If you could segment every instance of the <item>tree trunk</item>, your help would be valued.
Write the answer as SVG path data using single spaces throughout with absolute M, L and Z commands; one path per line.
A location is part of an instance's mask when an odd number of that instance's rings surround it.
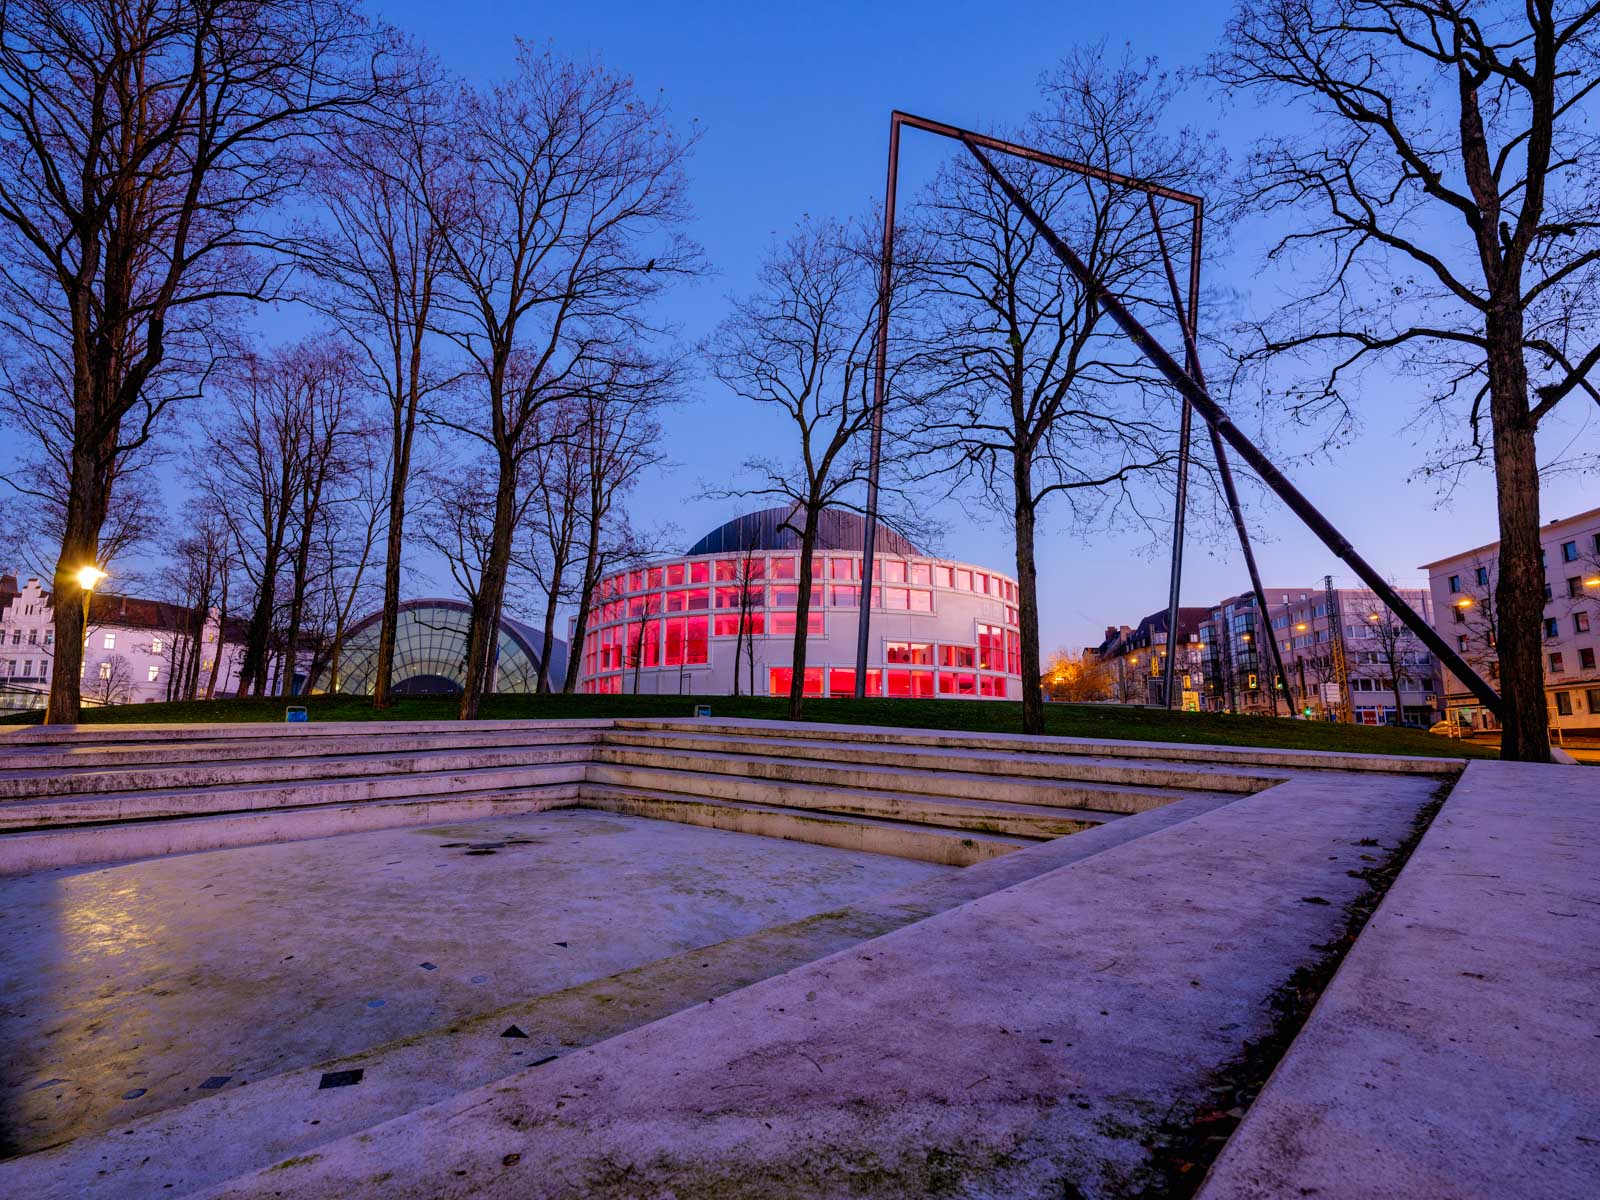
M 98 534 L 104 522 L 109 501 L 109 483 L 91 450 L 74 448 L 62 542 L 53 580 L 52 614 L 55 637 L 55 655 L 44 723 L 76 723 L 80 716 L 82 676 L 87 633 L 82 590 L 76 577 L 82 567 L 98 563 Z
M 546 610 L 544 618 L 535 692 L 539 694 L 547 694 L 551 689 L 549 663 L 553 647 L 557 604 L 564 573 L 564 564 L 558 563 L 552 566 L 551 582 L 546 595 Z
M 1032 491 L 1032 459 L 1024 453 L 1013 453 L 1015 549 L 1018 589 L 1018 613 L 1022 702 L 1022 726 L 1024 734 L 1043 735 L 1044 729 L 1041 660 L 1035 550 L 1035 509 Z
M 418 400 L 415 372 L 418 368 L 419 343 L 412 356 L 413 382 L 402 417 L 394 426 L 391 448 L 393 466 L 390 487 L 383 599 L 372 702 L 374 708 L 387 708 L 393 703 L 390 697 L 400 601 L 400 577 L 407 490 Z
M 573 694 L 581 669 L 584 645 L 596 587 L 599 581 L 599 545 L 600 533 L 598 513 L 591 513 L 590 530 L 581 591 L 572 639 L 568 649 L 569 658 L 562 688 L 563 694 Z
M 798 722 L 803 716 L 804 683 L 808 646 L 809 614 L 813 573 L 813 553 L 817 536 L 819 504 L 807 503 L 805 510 L 805 518 L 801 541 L 798 577 L 799 590 L 796 605 L 796 626 L 793 649 L 788 719 Z M 870 608 L 870 595 L 866 601 Z
M 497 480 L 494 521 L 489 552 L 480 577 L 477 593 L 473 600 L 465 676 L 459 714 L 461 720 L 476 719 L 482 695 L 489 682 L 490 662 L 498 630 L 497 619 L 506 583 L 514 524 L 515 464 L 507 459 L 501 462 Z
M 1526 366 L 1522 355 L 1523 323 L 1520 308 L 1495 305 L 1490 308 L 1486 321 L 1500 539 L 1498 590 L 1500 683 L 1505 712 L 1501 752 L 1504 760 L 1549 762 L 1549 732 L 1544 690 L 1542 643 L 1544 573 L 1540 561 L 1539 479 L 1534 428 L 1528 409 Z

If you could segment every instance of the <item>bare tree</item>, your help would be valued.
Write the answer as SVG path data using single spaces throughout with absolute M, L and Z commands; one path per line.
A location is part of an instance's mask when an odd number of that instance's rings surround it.
M 371 702 L 378 709 L 389 705 L 398 624 L 407 503 L 418 418 L 425 400 L 450 381 L 429 347 L 447 263 L 443 230 L 454 219 L 456 202 L 443 127 L 447 112 L 437 65 L 414 50 L 406 56 L 406 89 L 386 106 L 378 120 L 340 129 L 316 163 L 315 192 L 323 211 L 321 220 L 300 233 L 298 251 L 307 268 L 324 284 L 314 302 L 360 350 L 372 388 L 387 400 L 389 413 L 388 494 L 381 619 Z
M 271 241 L 259 219 L 298 181 L 302 135 L 311 135 L 384 94 L 373 31 L 350 0 L 184 0 L 129 5 L 118 0 L 10 0 L 0 21 L 0 230 L 6 242 L 0 270 L 7 338 L 54 365 L 72 413 L 65 521 L 54 581 L 58 597 L 73 595 L 75 571 L 100 555 L 99 540 L 121 457 L 147 440 L 165 405 L 192 392 L 176 364 L 209 362 L 208 332 L 222 306 L 272 293 L 280 278 L 275 264 L 256 252 Z M 78 604 L 55 605 L 57 657 L 46 720 L 72 721 L 78 712 L 83 628 Z
M 1539 466 L 1535 437 L 1541 422 L 1572 392 L 1600 403 L 1592 373 L 1600 361 L 1600 188 L 1600 141 L 1592 122 L 1593 97 L 1600 86 L 1600 7 L 1581 1 L 1463 4 L 1448 0 L 1245 0 L 1209 70 L 1228 89 L 1299 111 L 1258 143 L 1240 180 L 1240 204 L 1290 222 L 1268 254 L 1292 261 L 1292 301 L 1256 328 L 1255 360 L 1303 362 L 1313 381 L 1288 393 L 1292 413 L 1346 415 L 1349 382 L 1366 363 L 1385 357 L 1424 382 L 1440 417 L 1469 432 L 1465 445 L 1431 468 L 1493 458 L 1499 509 L 1500 674 L 1506 717 L 1501 753 L 1508 759 L 1546 761 L 1549 753 L 1540 639 L 1544 579 L 1539 560 Z
M 168 678 L 168 700 L 194 700 L 199 693 L 206 630 L 211 617 L 224 603 L 232 556 L 231 536 L 226 522 L 218 512 L 202 503 L 191 503 L 184 512 L 185 534 L 174 543 L 163 580 L 166 592 L 185 613 L 185 623 L 173 639 L 175 652 Z M 219 626 L 217 645 L 213 648 L 213 663 L 221 651 L 221 634 Z
M 734 650 L 733 695 L 741 695 L 739 675 L 742 654 L 747 662 L 749 675 L 749 694 L 755 695 L 755 621 L 759 615 L 755 610 L 762 602 L 764 583 L 763 572 L 765 559 L 757 559 L 755 549 L 756 539 L 753 533 L 747 540 L 737 565 L 735 583 L 738 589 L 737 624 Z
M 99 706 L 121 705 L 131 702 L 133 680 L 131 666 L 125 656 L 118 654 L 101 661 L 95 674 L 89 678 L 86 699 Z
M 1362 623 L 1364 639 L 1373 642 L 1374 649 L 1356 652 L 1362 659 L 1355 670 L 1358 675 L 1388 684 L 1395 702 L 1395 725 L 1404 725 L 1403 686 L 1408 679 L 1420 679 L 1424 677 L 1416 668 L 1431 661 L 1429 653 L 1418 638 L 1391 613 L 1381 607 L 1373 596 L 1367 602 L 1355 605 L 1353 613 Z
M 608 371 L 605 385 L 585 392 L 579 434 L 582 453 L 583 490 L 580 497 L 582 515 L 577 535 L 583 554 L 578 580 L 576 617 L 562 692 L 574 692 L 581 669 L 582 653 L 598 589 L 607 572 L 637 553 L 637 542 L 622 505 L 645 473 L 662 464 L 661 433 L 657 410 L 674 397 L 678 384 L 677 364 L 645 362 L 614 364 Z
M 774 496 L 791 506 L 785 524 L 799 539 L 798 593 L 789 703 L 790 720 L 802 717 L 814 557 L 823 510 L 848 505 L 866 481 L 869 463 L 868 442 L 874 411 L 872 356 L 880 301 L 878 241 L 865 224 L 807 220 L 768 254 L 751 295 L 735 301 L 733 311 L 706 343 L 705 351 L 716 376 L 739 398 L 782 414 L 790 427 L 792 456 L 751 458 L 744 466 L 757 480 L 750 487 L 722 494 Z M 890 294 L 898 306 L 917 260 L 908 238 L 898 255 Z M 892 351 L 891 394 L 898 398 L 901 355 Z
M 356 612 L 373 599 L 374 576 L 372 570 L 391 509 L 393 472 L 385 454 L 392 446 L 386 430 L 373 425 L 353 429 L 340 455 L 342 469 L 332 481 L 336 491 L 322 504 L 322 519 L 315 523 L 311 573 L 312 591 L 308 600 L 315 637 L 314 655 L 307 671 L 308 684 L 327 667 L 329 693 L 339 692 L 344 639 Z
M 348 358 L 329 342 L 314 340 L 264 355 L 250 355 L 221 389 L 223 401 L 206 425 L 204 452 L 191 472 L 195 485 L 229 524 L 237 560 L 254 591 L 239 682 L 239 694 L 266 695 L 275 619 L 284 596 L 280 586 L 284 572 L 288 572 L 286 656 L 279 656 L 280 676 L 292 679 L 294 648 L 309 578 L 310 555 L 329 479 L 339 472 L 344 441 L 352 434 L 354 411 Z
M 517 494 L 545 409 L 584 395 L 600 368 L 635 351 L 653 333 L 647 305 L 668 280 L 698 269 L 698 252 L 676 232 L 687 216 L 683 170 L 687 147 L 670 129 L 663 103 L 639 98 L 630 81 L 594 63 L 571 63 L 523 46 L 513 78 L 485 93 L 466 92 L 452 124 L 456 138 L 449 150 L 461 168 L 458 216 L 440 224 L 455 294 L 447 306 L 446 330 L 465 356 L 474 386 L 434 419 L 484 445 L 494 470 L 491 544 L 477 588 L 460 716 L 473 718 L 487 678 L 495 616 L 502 604 L 516 526 Z M 435 212 L 442 203 L 430 176 L 423 184 Z
M 1074 657 L 1062 648 L 1051 654 L 1043 676 L 1043 686 L 1050 698 L 1056 701 L 1080 703 L 1104 700 L 1110 696 L 1111 684 L 1109 666 L 1090 653 Z
M 559 607 L 574 596 L 576 558 L 582 550 L 580 536 L 584 521 L 584 502 L 591 495 L 587 471 L 588 451 L 583 423 L 586 407 L 581 401 L 559 406 L 550 418 L 557 427 L 544 441 L 544 449 L 534 457 L 529 529 L 530 548 L 528 558 L 533 578 L 545 605 L 538 669 L 537 692 L 551 691 L 550 663 L 555 641 L 555 623 Z
M 1065 500 L 1081 525 L 1138 507 L 1137 485 L 1165 478 L 1177 452 L 1177 408 L 1169 391 L 1141 379 L 1135 352 L 983 168 L 964 156 L 942 171 L 920 209 L 928 238 L 928 318 L 921 364 L 934 381 L 915 435 L 926 460 L 961 484 L 973 484 L 1014 525 L 1024 732 L 1043 733 L 1036 543 L 1039 512 L 1051 500 Z M 1046 82 L 1047 107 L 1021 139 L 1097 169 L 1182 188 L 1207 162 L 1196 138 L 1163 134 L 1173 90 L 1150 62 L 1106 62 L 1097 48 L 1072 54 Z M 1006 162 L 1007 176 L 1115 294 L 1151 310 L 1151 323 L 1172 319 L 1158 303 L 1167 292 L 1149 203 L 1143 191 L 1027 162 Z M 1177 223 L 1169 239 L 1174 254 L 1184 254 L 1187 225 Z

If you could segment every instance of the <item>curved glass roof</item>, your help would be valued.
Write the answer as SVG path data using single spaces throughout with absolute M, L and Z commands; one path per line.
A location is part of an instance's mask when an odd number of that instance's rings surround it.
M 802 520 L 793 506 L 779 506 L 741 515 L 709 532 L 685 552 L 686 557 L 708 554 L 794 549 L 800 544 L 799 534 L 785 522 L 798 526 Z M 837 509 L 824 509 L 819 518 L 817 550 L 860 551 L 864 548 L 865 518 L 856 513 Z M 879 519 L 874 553 L 918 557 L 924 556 L 909 540 Z
M 464 603 L 451 600 L 429 599 L 402 603 L 399 615 L 392 686 L 396 694 L 459 694 L 463 688 L 470 608 Z M 381 626 L 381 611 L 363 619 L 348 630 L 342 650 L 338 681 L 331 679 L 331 664 L 325 664 L 313 682 L 313 691 L 369 695 L 374 691 L 377 653 Z M 539 635 L 523 624 L 503 617 L 499 634 L 493 692 L 530 693 L 536 691 Z M 557 639 L 552 654 L 551 685 L 559 689 L 565 670 L 565 645 Z

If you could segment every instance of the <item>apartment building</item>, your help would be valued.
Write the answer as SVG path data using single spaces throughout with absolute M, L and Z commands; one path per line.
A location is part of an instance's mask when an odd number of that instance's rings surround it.
M 90 706 L 150 702 L 186 697 L 191 679 L 196 685 L 196 695 L 221 694 L 236 689 L 243 646 L 230 622 L 230 637 L 219 646 L 221 631 L 215 610 L 204 621 L 198 648 L 194 643 L 192 613 L 177 605 L 109 593 L 92 595 L 81 687 L 83 703 Z M 33 577 L 18 589 L 15 577 L 0 578 L 0 711 L 42 708 L 48 695 L 55 655 L 52 593 Z
M 1167 650 L 1168 611 L 1164 608 L 1133 625 L 1108 626 L 1104 641 L 1092 652 L 1112 669 L 1110 682 L 1112 699 L 1125 703 L 1165 707 L 1164 687 Z M 1205 690 L 1205 650 L 1201 638 L 1201 627 L 1210 612 L 1205 607 L 1181 607 L 1179 611 L 1174 684 L 1178 694 L 1175 706 L 1185 711 L 1200 711 Z
M 1401 723 L 1432 724 L 1441 710 L 1441 671 L 1435 656 L 1366 589 L 1333 589 L 1331 610 L 1326 586 L 1265 587 L 1268 611 L 1263 619 L 1252 591 L 1230 597 L 1214 605 L 1201 625 L 1201 641 L 1205 649 L 1206 709 L 1265 715 L 1286 710 L 1315 719 L 1336 719 L 1342 707 L 1354 723 L 1376 725 Z M 1418 588 L 1399 588 L 1399 596 L 1428 619 L 1432 607 L 1429 591 Z M 1288 680 L 1278 680 L 1270 642 L 1276 641 Z M 1338 676 L 1335 638 L 1346 662 L 1343 681 Z
M 1600 527 L 1600 507 L 1546 524 L 1541 531 L 1541 559 L 1545 574 L 1542 634 L 1546 701 L 1553 729 L 1600 731 Z M 1498 585 L 1499 542 L 1472 548 L 1425 565 L 1430 582 L 1435 627 L 1492 685 L 1498 678 L 1496 589 Z M 1498 723 L 1453 674 L 1444 674 L 1444 699 L 1449 718 L 1476 729 L 1496 728 Z

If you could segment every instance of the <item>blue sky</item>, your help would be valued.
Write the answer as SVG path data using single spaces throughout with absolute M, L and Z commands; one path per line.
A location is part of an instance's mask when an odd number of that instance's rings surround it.
M 570 55 L 598 53 L 649 92 L 662 88 L 683 127 L 697 121 L 703 138 L 690 166 L 698 237 L 718 275 L 674 296 L 674 315 L 692 342 L 722 316 L 728 293 L 747 289 L 764 248 L 803 214 L 844 216 L 862 211 L 882 194 L 888 112 L 895 106 L 967 126 L 1020 121 L 1037 104 L 1037 77 L 1074 44 L 1105 40 L 1175 68 L 1196 64 L 1216 41 L 1226 16 L 1225 6 L 1140 0 L 1090 6 L 1050 3 L 691 3 L 524 4 L 477 0 L 386 0 L 373 8 L 428 43 L 459 75 L 484 82 L 507 71 L 518 35 Z M 1415 383 L 1369 373 L 1357 402 L 1361 428 L 1331 460 L 1294 467 L 1290 475 L 1379 568 L 1406 584 L 1420 577 L 1416 565 L 1496 537 L 1491 478 L 1478 473 L 1441 507 L 1432 484 L 1406 478 L 1423 461 L 1431 433 L 1413 428 Z M 1098 640 L 1106 623 L 1133 622 L 1165 604 L 1167 563 L 1133 536 L 1078 540 L 1045 513 L 1039 547 L 1044 645 L 1077 647 Z M 735 513 L 738 502 L 698 499 L 703 483 L 725 482 L 747 455 L 769 449 L 774 426 L 701 378 L 667 438 L 676 469 L 647 483 L 637 508 L 648 517 L 674 511 L 685 543 Z M 1263 542 L 1258 553 L 1266 584 L 1313 584 L 1331 570 L 1341 584 L 1352 582 L 1344 570 L 1275 500 L 1252 489 L 1249 520 Z M 1214 536 L 1190 548 L 1183 602 L 1208 603 L 1246 587 L 1232 540 Z M 1011 571 L 1010 530 L 973 511 L 946 510 L 943 552 Z M 1258 116 L 1197 91 L 1180 116 L 1200 128 L 1214 128 L 1231 154 L 1243 152 Z M 1546 520 L 1600 503 L 1593 476 L 1553 481 L 1542 500 Z M 1551 445 L 1600 446 L 1600 422 L 1574 404 L 1546 436 Z M 1259 306 L 1274 297 L 1250 294 L 1255 262 L 1244 250 L 1214 270 L 1209 282 Z

